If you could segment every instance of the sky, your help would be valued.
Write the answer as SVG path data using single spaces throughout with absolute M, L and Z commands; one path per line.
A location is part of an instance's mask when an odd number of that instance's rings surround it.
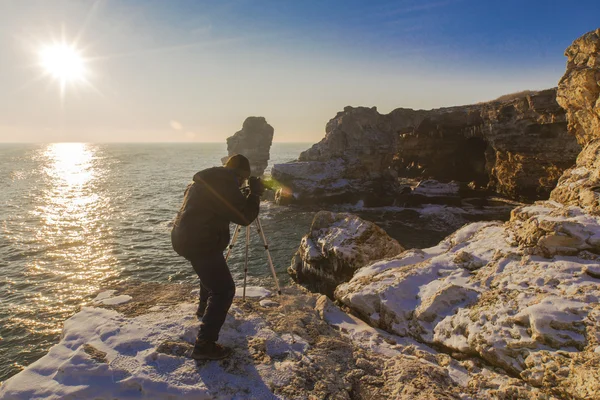
M 274 128 L 276 142 L 318 142 L 325 134 L 325 124 L 346 106 L 376 106 L 382 114 L 399 107 L 425 109 L 489 101 L 507 93 L 555 87 L 565 69 L 564 49 L 582 34 L 600 27 L 600 1 L 521 0 L 397 0 L 393 1 L 323 0 L 137 0 L 0 0 L 0 142 L 221 142 L 239 130 L 247 116 L 264 116 Z M 41 65 L 40 54 L 46 46 L 63 42 L 74 48 L 83 58 L 85 73 L 83 81 L 67 82 L 64 87 Z

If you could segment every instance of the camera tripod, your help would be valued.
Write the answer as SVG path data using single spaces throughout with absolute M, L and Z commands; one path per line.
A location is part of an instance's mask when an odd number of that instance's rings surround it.
M 281 291 L 271 256 L 269 250 L 269 246 L 265 235 L 262 228 L 262 225 L 258 217 L 257 217 L 253 223 L 262 239 L 264 244 L 270 268 L 277 290 L 278 295 L 281 295 Z M 250 234 L 251 228 L 249 224 L 246 228 L 245 253 L 244 273 L 243 294 L 243 301 L 245 301 L 249 254 Z M 237 225 L 234 231 L 233 237 L 228 247 L 228 250 L 225 258 L 226 262 L 231 253 L 243 225 Z

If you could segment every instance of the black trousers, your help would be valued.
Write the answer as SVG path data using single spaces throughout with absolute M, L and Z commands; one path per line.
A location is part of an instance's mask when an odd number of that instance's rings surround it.
M 200 301 L 207 301 L 207 307 L 203 317 L 198 335 L 199 340 L 217 341 L 219 334 L 235 295 L 235 284 L 232 277 L 222 252 L 218 251 L 195 256 L 190 261 L 200 280 Z

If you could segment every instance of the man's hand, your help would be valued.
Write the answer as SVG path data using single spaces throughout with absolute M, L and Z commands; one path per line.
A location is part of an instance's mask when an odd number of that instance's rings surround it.
M 248 184 L 250 189 L 250 193 L 253 194 L 258 195 L 259 197 L 263 195 L 265 189 L 263 184 L 260 178 L 256 177 L 250 177 L 248 180 Z

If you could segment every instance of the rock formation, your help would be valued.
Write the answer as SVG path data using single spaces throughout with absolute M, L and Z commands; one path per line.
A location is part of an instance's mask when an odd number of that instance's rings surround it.
M 567 71 L 559 86 L 559 100 L 568 112 L 570 131 L 585 147 L 577 160 L 577 165 L 564 173 L 549 200 L 516 208 L 508 222 L 480 222 L 465 226 L 432 248 L 406 251 L 391 259 L 372 263 L 356 271 L 351 280 L 338 286 L 334 294 L 335 298 L 373 325 L 394 334 L 411 337 L 423 343 L 431 344 L 462 360 L 475 356 L 551 396 L 576 399 L 597 398 L 600 391 L 600 333 L 597 322 L 600 315 L 600 217 L 597 188 L 600 166 L 597 161 L 600 133 L 598 122 L 598 79 L 600 71 L 600 29 L 577 39 L 566 53 L 569 58 Z
M 288 271 L 297 282 L 305 284 L 315 290 L 331 295 L 336 286 L 351 279 L 356 270 L 381 258 L 392 257 L 403 251 L 402 246 L 375 224 L 348 213 L 334 213 L 326 211 L 320 211 L 315 216 L 309 233 L 303 237 L 299 248 L 293 259 Z
M 557 186 L 551 194 L 551 199 L 566 204 L 578 206 L 595 215 L 600 215 L 600 29 L 585 35 L 577 40 L 566 50 L 565 54 L 568 58 L 567 71 L 559 83 L 557 100 L 567 110 L 570 130 L 584 148 L 579 155 L 575 166 L 567 171 L 560 179 Z
M 598 265 L 600 257 L 588 250 L 579 252 L 577 256 L 560 256 L 564 243 L 548 241 L 536 244 L 555 257 L 547 258 L 538 256 L 512 236 L 521 229 L 519 219 L 506 224 L 489 222 L 471 224 L 458 231 L 433 248 L 407 251 L 394 259 L 369 265 L 358 271 L 350 282 L 340 285 L 335 292 L 335 297 L 373 325 L 395 334 L 412 337 L 423 343 L 439 346 L 460 359 L 476 356 L 533 386 L 546 389 L 563 398 L 594 398 L 600 391 L 600 345 L 596 320 L 600 314 L 600 283 Z M 600 236 L 600 221 L 597 217 L 586 225 L 568 224 L 573 232 L 585 233 L 590 228 Z M 521 211 L 539 215 L 538 206 L 530 206 Z
M 235 298 L 220 335 L 220 342 L 235 349 L 227 360 L 197 362 L 187 357 L 198 330 L 198 322 L 194 315 L 197 294 L 192 297 L 190 285 L 145 283 L 119 285 L 119 295 L 131 298 L 127 303 L 109 301 L 86 307 L 66 321 L 61 339 L 46 355 L 0 386 L 0 398 L 15 400 L 61 398 L 110 400 L 128 398 L 170 399 L 177 398 L 259 399 L 288 400 L 323 399 L 355 400 L 372 399 L 423 400 L 440 399 L 548 399 L 542 391 L 517 379 L 501 374 L 478 360 L 456 360 L 425 345 L 375 329 L 338 308 L 325 297 L 303 292 L 296 287 L 287 288 L 282 297 L 271 297 L 264 291 L 257 297 L 249 296 L 244 303 Z
M 547 198 L 563 171 L 571 166 L 581 148 L 573 136 L 567 133 L 565 114 L 556 101 L 556 88 L 501 101 L 495 101 L 473 106 L 461 107 L 431 113 L 409 132 L 404 132 L 398 146 L 396 167 L 400 175 L 411 174 L 447 181 L 452 179 L 463 182 L 471 182 L 474 186 L 488 189 L 510 198 L 531 200 Z
M 251 174 L 254 176 L 262 176 L 267 167 L 270 156 L 270 149 L 273 140 L 274 130 L 272 126 L 267 123 L 264 117 L 249 117 L 244 121 L 242 129 L 227 139 L 227 144 L 228 156 L 222 159 L 223 163 L 231 156 L 237 154 L 241 154 L 245 156 L 249 159 L 251 166 Z
M 556 102 L 556 88 L 539 92 L 529 93 L 505 100 L 466 106 L 429 110 L 397 109 L 386 115 L 379 114 L 375 108 L 347 107 L 327 124 L 325 138 L 300 155 L 298 162 L 275 165 L 271 174 L 294 193 L 297 202 L 368 199 L 368 195 L 389 204 L 404 188 L 397 184 L 397 177 L 431 178 L 444 182 L 453 180 L 471 184 L 472 188 L 485 189 L 516 199 L 535 199 L 546 198 L 563 171 L 571 166 L 581 148 L 574 137 L 568 134 L 565 112 Z

